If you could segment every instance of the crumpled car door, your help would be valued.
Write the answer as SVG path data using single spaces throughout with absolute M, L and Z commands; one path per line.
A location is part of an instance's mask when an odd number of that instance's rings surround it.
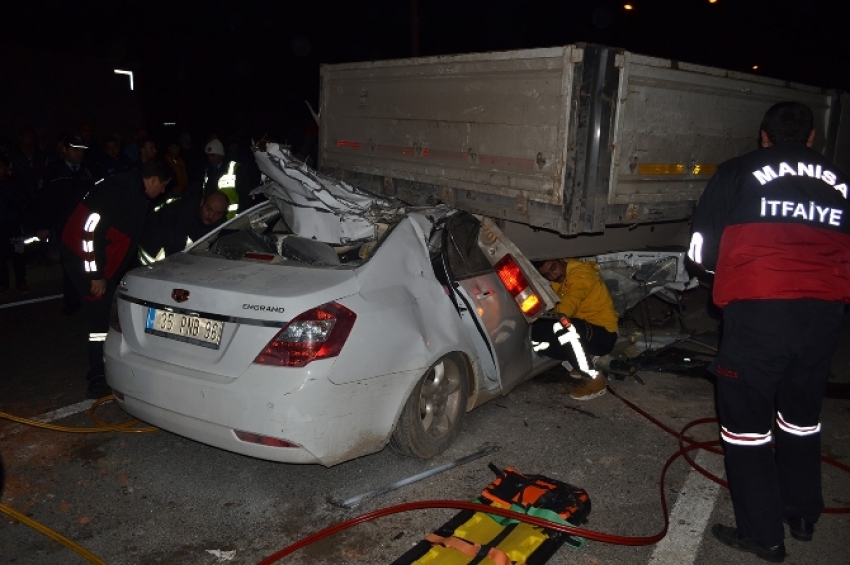
M 478 352 L 488 384 L 498 386 L 505 392 L 517 385 L 532 369 L 532 355 L 528 323 L 478 244 L 478 239 L 481 223 L 472 215 L 462 213 L 449 218 L 443 233 L 442 261 L 449 280 L 455 302 L 468 333 Z

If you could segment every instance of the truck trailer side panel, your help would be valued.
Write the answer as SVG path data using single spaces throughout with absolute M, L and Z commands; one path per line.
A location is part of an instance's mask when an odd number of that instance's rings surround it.
M 761 77 L 645 56 L 603 46 L 578 44 L 553 48 L 330 65 L 321 67 L 320 165 L 323 170 L 368 189 L 415 203 L 441 201 L 472 212 L 566 236 L 604 233 L 607 227 L 687 221 L 703 188 L 720 162 L 756 148 L 760 121 L 767 107 L 780 100 L 800 100 L 815 111 L 818 136 L 814 147 L 842 162 L 841 154 L 847 151 L 847 115 L 840 115 L 841 99 L 830 91 Z

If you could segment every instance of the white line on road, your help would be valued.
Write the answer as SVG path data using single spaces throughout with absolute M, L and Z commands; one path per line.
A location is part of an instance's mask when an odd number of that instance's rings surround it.
M 41 302 L 55 299 L 60 298 L 64 295 L 58 294 L 43 297 L 20 301 L 4 304 L 0 305 L 0 309 L 10 308 L 12 307 Z
M 33 420 L 45 423 L 51 422 L 62 418 L 88 410 L 93 405 L 96 400 L 85 400 L 78 403 L 60 408 L 32 418 Z
M 648 565 L 682 565 L 694 563 L 700 543 L 704 536 L 707 523 L 712 513 L 719 490 L 719 485 L 702 476 L 698 471 L 692 469 L 678 498 L 669 519 L 670 526 L 666 537 L 657 544 Z M 718 477 L 725 477 L 723 457 L 701 449 L 695 460 L 698 465 Z

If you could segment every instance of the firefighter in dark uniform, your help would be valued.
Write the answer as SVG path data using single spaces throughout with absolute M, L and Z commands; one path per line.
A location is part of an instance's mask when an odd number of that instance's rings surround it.
M 88 347 L 90 368 L 87 376 L 89 398 L 99 398 L 111 392 L 106 383 L 104 372 L 103 345 L 108 331 L 110 311 L 115 290 L 130 260 L 134 256 L 150 207 L 150 201 L 163 194 L 171 176 L 171 168 L 160 160 L 150 160 L 141 169 L 108 177 L 83 199 L 69 219 L 62 234 L 60 257 L 82 302 L 89 327 Z
M 160 260 L 167 256 L 181 251 L 214 229 L 224 223 L 229 201 L 227 195 L 219 191 L 214 191 L 209 196 L 188 195 L 166 203 L 149 215 L 138 247 L 139 261 L 142 265 L 148 265 Z
M 715 524 L 711 532 L 724 544 L 772 562 L 781 562 L 785 556 L 783 520 L 796 540 L 809 541 L 823 507 L 820 464 L 821 440 L 819 416 L 846 303 L 850 302 L 850 208 L 847 201 L 849 180 L 826 157 L 811 149 L 815 136 L 812 111 L 800 102 L 782 102 L 771 107 L 764 116 L 760 132 L 761 149 L 722 164 L 709 183 L 696 209 L 689 258 L 714 273 L 713 301 L 723 309 L 724 329 L 719 353 L 709 370 L 717 376 L 717 402 L 728 478 L 737 528 Z

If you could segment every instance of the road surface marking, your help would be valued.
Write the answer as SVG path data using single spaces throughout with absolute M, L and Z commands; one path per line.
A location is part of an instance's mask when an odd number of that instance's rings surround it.
M 50 422 L 88 410 L 93 405 L 96 400 L 85 400 L 78 403 L 60 408 L 32 418 L 33 420 L 44 423 Z
M 37 298 L 26 300 L 9 303 L 0 305 L 0 309 L 10 308 L 12 307 L 41 302 L 55 299 L 60 298 L 64 295 L 59 294 Z
M 709 519 L 712 513 L 720 486 L 701 475 L 698 471 L 692 469 L 670 515 L 668 534 L 657 544 L 648 565 L 682 565 L 694 563 L 701 542 Z M 725 477 L 723 457 L 701 449 L 694 460 L 698 465 L 718 477 Z

